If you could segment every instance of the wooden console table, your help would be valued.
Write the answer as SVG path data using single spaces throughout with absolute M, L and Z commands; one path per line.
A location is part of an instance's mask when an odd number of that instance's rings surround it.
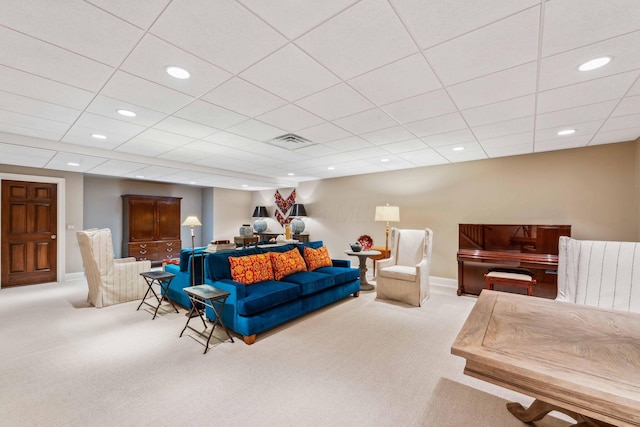
M 640 426 L 640 318 L 640 314 L 608 310 L 552 300 L 494 291 L 483 290 L 451 349 L 451 353 L 466 359 L 465 374 L 537 398 L 527 410 L 517 403 L 507 403 L 507 409 L 522 422 L 538 421 L 553 409 L 577 420 L 579 426 Z

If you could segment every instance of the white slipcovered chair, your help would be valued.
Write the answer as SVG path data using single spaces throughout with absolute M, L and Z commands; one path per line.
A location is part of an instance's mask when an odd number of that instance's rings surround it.
M 640 243 L 632 242 L 578 240 L 564 236 L 559 237 L 558 292 L 556 300 L 569 302 L 601 308 L 635 312 L 640 312 Z
M 433 234 L 431 229 L 403 229 L 391 228 L 391 239 L 390 258 L 377 261 L 376 278 L 377 298 L 400 301 L 415 306 L 421 306 L 422 302 L 429 297 L 429 281 Z
M 101 307 L 142 298 L 149 287 L 140 273 L 151 270 L 151 261 L 136 261 L 133 257 L 118 259 L 114 259 L 112 237 L 110 229 L 88 229 L 76 233 L 89 290 L 88 301 L 96 307 Z

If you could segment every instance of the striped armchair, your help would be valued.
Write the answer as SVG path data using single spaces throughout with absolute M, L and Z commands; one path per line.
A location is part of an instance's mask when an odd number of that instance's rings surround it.
M 632 242 L 577 240 L 562 235 L 559 239 L 558 291 L 557 300 L 603 308 L 634 312 L 640 312 L 640 243 Z
M 136 261 L 134 257 L 118 259 L 114 259 L 112 237 L 110 229 L 89 229 L 76 233 L 89 290 L 88 301 L 96 307 L 101 307 L 142 298 L 148 288 L 144 278 L 139 274 L 151 270 L 151 261 Z

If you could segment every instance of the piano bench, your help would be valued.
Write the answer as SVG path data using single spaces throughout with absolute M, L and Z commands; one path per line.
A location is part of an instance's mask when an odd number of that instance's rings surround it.
M 484 275 L 485 279 L 486 289 L 493 290 L 495 285 L 507 286 L 521 288 L 526 288 L 528 297 L 533 295 L 533 287 L 536 283 L 535 279 L 529 275 L 520 273 L 499 271 L 492 271 Z

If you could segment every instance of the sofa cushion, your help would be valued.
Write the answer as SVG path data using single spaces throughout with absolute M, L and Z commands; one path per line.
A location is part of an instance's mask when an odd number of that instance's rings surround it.
M 192 255 L 192 248 L 183 248 L 180 252 L 180 271 L 185 272 L 189 271 L 189 259 Z M 201 254 L 206 247 L 196 247 L 193 251 L 196 254 Z
M 231 257 L 238 257 L 263 253 L 260 249 L 255 247 L 251 248 L 247 248 L 239 250 L 235 250 L 212 253 L 206 256 L 206 277 L 214 280 L 232 279 L 231 274 L 231 269 L 229 259 Z
M 310 247 L 304 247 L 303 249 L 304 259 L 307 265 L 309 271 L 313 271 L 321 267 L 329 267 L 333 265 L 326 246 L 323 246 L 317 249 L 314 249 Z
M 262 252 L 263 253 L 276 252 L 281 253 L 289 251 L 294 248 L 297 247 L 293 244 L 283 244 L 285 245 L 269 246 L 260 248 Z
M 333 278 L 336 285 L 338 285 L 350 282 L 359 278 L 359 269 L 355 269 L 343 267 L 336 267 L 333 266 L 329 267 L 322 267 L 314 271 L 319 273 L 331 275 Z
M 273 268 L 274 279 L 279 280 L 288 275 L 298 272 L 306 271 L 307 269 L 305 262 L 297 248 L 294 248 L 284 253 L 270 252 L 269 254 Z
M 231 275 L 233 280 L 248 285 L 263 281 L 274 280 L 273 269 L 270 256 L 267 254 L 257 254 L 240 257 L 229 257 L 229 261 L 231 270 Z
M 333 277 L 329 275 L 316 272 L 299 272 L 287 276 L 281 279 L 281 282 L 288 282 L 297 284 L 300 287 L 301 295 L 307 295 L 315 293 L 331 287 L 335 285 L 335 282 Z
M 251 316 L 265 310 L 296 299 L 301 295 L 301 289 L 297 284 L 278 281 L 263 281 L 246 287 L 246 296 L 237 301 L 238 314 L 244 316 Z

